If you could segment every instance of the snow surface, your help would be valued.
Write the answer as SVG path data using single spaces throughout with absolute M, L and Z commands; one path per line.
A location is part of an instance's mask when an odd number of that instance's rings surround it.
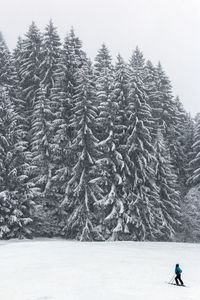
M 0 299 L 3 300 L 200 300 L 200 244 L 138 242 L 76 242 L 57 239 L 39 239 L 31 241 L 0 241 Z M 175 263 L 180 263 L 180 266 L 183 270 L 182 278 L 187 287 L 177 287 L 166 283 L 173 275 Z

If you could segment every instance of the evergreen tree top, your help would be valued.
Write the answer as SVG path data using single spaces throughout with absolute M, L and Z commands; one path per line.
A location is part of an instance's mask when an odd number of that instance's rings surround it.
M 23 45 L 23 40 L 21 36 L 18 36 L 17 41 L 16 47 L 14 48 L 13 53 L 15 59 L 17 54 L 19 52 L 21 52 Z
M 147 60 L 146 63 L 146 67 L 149 69 L 155 70 L 155 68 L 153 64 L 150 60 Z
M 26 38 L 30 39 L 34 39 L 33 40 L 35 39 L 37 40 L 39 39 L 40 41 L 41 37 L 41 34 L 39 29 L 36 25 L 34 21 L 33 21 L 29 27 L 28 30 L 29 31 L 25 34 Z
M 180 116 L 181 115 L 186 116 L 186 114 L 187 114 L 181 101 L 179 97 L 180 96 L 176 96 L 175 98 L 175 102 Z
M 59 34 L 58 36 L 57 29 L 54 25 L 52 19 L 50 19 L 49 24 L 46 25 L 45 30 L 44 36 L 46 37 L 47 36 L 53 36 L 54 38 L 55 39 L 59 41 L 60 41 Z
M 128 77 L 127 66 L 122 57 L 120 54 L 118 54 L 117 59 L 115 66 L 115 72 L 114 77 L 116 82 L 117 80 L 118 84 L 119 84 L 123 82 L 127 84 L 128 80 Z
M 145 63 L 145 59 L 142 52 L 140 51 L 138 46 L 137 46 L 132 55 L 130 61 L 130 65 L 136 73 L 137 72 L 143 70 L 144 68 Z
M 66 36 L 66 37 L 64 41 L 64 49 L 74 49 L 78 51 L 79 50 L 82 48 L 82 43 L 80 39 L 75 34 L 75 30 L 74 32 L 73 26 L 70 30 L 70 31 Z
M 147 85 L 148 83 L 148 87 L 151 91 L 153 86 L 154 90 L 156 90 L 156 86 L 157 76 L 158 78 L 156 69 L 153 64 L 150 60 L 147 60 L 147 61 L 145 65 L 145 77 L 144 81 Z
M 159 61 L 158 64 L 156 68 L 158 78 L 157 85 L 158 83 L 158 88 L 159 90 L 162 89 L 162 91 L 167 93 L 168 95 L 172 94 L 172 86 L 170 81 L 168 77 L 162 67 L 161 63 Z M 172 95 L 171 96 L 172 98 Z
M 2 33 L 0 30 L 0 47 L 1 45 L 4 46 L 8 51 L 8 48 Z
M 120 53 L 118 53 L 117 58 L 116 66 L 117 65 L 125 64 L 125 62 L 123 58 Z
M 95 65 L 94 65 L 97 72 L 101 72 L 103 69 L 107 68 L 111 70 L 112 70 L 112 59 L 108 49 L 106 45 L 104 44 L 103 43 L 100 49 L 99 49 L 96 57 L 95 58 Z

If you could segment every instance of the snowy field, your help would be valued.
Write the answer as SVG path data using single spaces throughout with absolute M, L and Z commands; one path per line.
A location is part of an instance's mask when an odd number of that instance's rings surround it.
M 63 240 L 50 239 L 27 241 L 0 241 L 0 299 L 5 300 L 200 300 L 200 245 L 196 244 L 162 243 L 117 242 L 107 242 L 91 243 L 71 242 Z M 183 270 L 182 279 L 188 287 L 178 287 L 164 283 L 172 277 L 175 263 L 180 263 L 180 266 Z

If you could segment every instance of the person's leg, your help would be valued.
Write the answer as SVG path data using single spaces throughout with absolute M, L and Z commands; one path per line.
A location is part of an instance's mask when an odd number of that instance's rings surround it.
M 176 284 L 179 285 L 178 280 L 178 274 L 175 278 Z
M 183 284 L 183 282 L 181 278 L 181 275 L 179 275 L 179 280 L 181 284 L 182 286 Z

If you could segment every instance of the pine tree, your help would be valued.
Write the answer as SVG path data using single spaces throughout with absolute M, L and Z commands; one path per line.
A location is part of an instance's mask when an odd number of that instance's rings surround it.
M 123 166 L 122 156 L 118 149 L 117 150 L 115 135 L 116 116 L 118 105 L 116 98 L 118 96 L 114 94 L 114 75 L 113 73 L 114 69 L 111 62 L 111 57 L 106 46 L 103 44 L 98 53 L 95 59 L 95 69 L 97 101 L 99 116 L 97 120 L 98 128 L 98 135 L 100 139 L 99 145 L 101 149 L 102 153 L 101 157 L 99 161 L 103 176 L 102 179 L 102 187 L 105 191 L 104 196 L 99 202 L 101 219 L 100 217 L 102 233 L 106 239 L 119 239 L 121 231 L 123 233 L 123 210 L 124 210 L 122 198 L 122 178 L 120 172 Z
M 31 176 L 35 186 L 38 190 L 37 197 L 37 205 L 36 210 L 37 226 L 36 230 L 37 234 L 51 235 L 52 229 L 50 223 L 50 219 L 53 220 L 52 214 L 54 210 L 55 204 L 55 200 L 52 199 L 54 195 L 52 189 L 52 178 L 54 169 L 55 169 L 53 156 L 54 150 L 52 124 L 56 118 L 52 109 L 52 101 L 47 98 L 47 91 L 42 83 L 36 94 L 33 110 L 32 117 L 32 121 L 30 133 L 31 133 L 31 142 L 32 168 L 32 172 Z M 55 226 L 55 232 L 57 229 Z
M 22 59 L 23 49 L 23 41 L 21 37 L 19 37 L 17 43 L 17 45 L 13 52 L 12 56 L 13 68 L 12 67 L 13 73 L 12 71 L 13 78 L 12 87 L 14 87 L 14 95 L 15 93 L 14 100 L 15 110 L 20 118 L 20 122 L 22 127 L 24 131 L 28 130 L 28 123 L 26 119 L 27 115 L 26 109 L 27 107 L 26 100 L 23 96 L 22 91 L 23 90 L 21 84 L 22 79 L 20 75 L 20 71 Z M 26 134 L 22 135 L 25 136 Z
M 34 22 L 33 22 L 29 28 L 28 33 L 27 31 L 26 37 L 23 41 L 20 57 L 19 75 L 21 80 L 20 85 L 22 89 L 22 96 L 24 100 L 24 116 L 27 120 L 30 125 L 31 121 L 31 115 L 37 91 L 39 87 L 40 83 L 40 75 L 41 53 L 41 35 L 39 31 Z
M 0 43 L 4 43 L 2 44 L 6 45 L 6 43 L 3 36 L 2 32 L 0 32 Z
M 60 40 L 56 29 L 51 20 L 46 27 L 43 36 L 41 47 L 41 57 L 43 58 L 39 66 L 40 86 L 36 93 L 35 102 L 33 106 L 31 136 L 32 154 L 33 158 L 32 160 L 34 167 L 34 179 L 35 185 L 39 188 L 40 192 L 38 210 L 37 212 L 39 228 L 36 230 L 43 232 L 44 235 L 48 235 L 56 234 L 57 228 L 55 222 L 53 230 L 50 223 L 54 220 L 53 216 L 56 205 L 56 197 L 53 191 L 53 181 L 52 177 L 54 176 L 56 166 L 54 156 L 55 155 L 57 146 L 55 142 L 54 137 L 56 130 L 55 125 L 57 121 L 58 114 L 57 111 L 60 103 L 58 98 L 58 103 L 55 102 L 52 95 L 56 87 L 56 75 L 59 69 L 59 64 L 61 51 L 60 46 Z
M 156 212 L 154 209 L 159 201 L 158 191 L 155 183 L 154 172 L 152 166 L 154 152 L 151 135 L 151 128 L 152 120 L 151 109 L 147 102 L 148 101 L 142 77 L 143 76 L 144 60 L 141 53 L 136 49 L 131 59 L 129 89 L 129 102 L 126 113 L 129 119 L 129 122 L 127 134 L 125 163 L 126 163 L 126 169 L 127 185 L 126 189 L 128 205 L 128 218 L 127 223 L 133 240 L 155 239 L 154 231 L 156 218 Z
M 19 83 L 15 66 L 15 62 L 9 51 L 7 46 L 4 40 L 0 34 L 0 86 L 5 87 L 9 93 L 9 97 L 11 98 L 13 103 L 19 104 L 19 100 L 21 95 L 20 92 Z
M 167 142 L 168 147 L 170 147 L 170 153 L 172 157 L 172 161 L 173 159 L 173 150 L 174 144 L 176 141 L 176 129 L 177 131 L 176 124 L 176 111 L 177 113 L 176 106 L 176 102 L 173 96 L 171 83 L 169 79 L 166 75 L 162 68 L 161 64 L 159 63 L 156 69 L 157 73 L 157 78 L 156 82 L 157 90 L 155 94 L 156 99 L 158 100 L 157 103 L 159 107 L 158 108 L 158 117 L 159 127 L 162 126 L 163 130 L 163 134 L 164 138 Z
M 90 68 L 85 65 L 78 73 L 78 82 L 73 99 L 73 113 L 70 119 L 70 125 L 76 133 L 72 141 L 71 150 L 73 152 L 72 167 L 72 172 L 71 177 L 67 184 L 65 191 L 65 197 L 61 204 L 61 207 L 65 207 L 65 209 L 68 214 L 67 223 L 64 229 L 63 229 L 68 237 L 76 238 L 82 241 L 86 240 L 103 239 L 100 233 L 95 228 L 96 226 L 95 205 L 101 196 L 102 191 L 100 188 L 98 183 L 101 177 L 98 177 L 96 166 L 96 161 L 99 156 L 99 151 L 97 147 L 98 141 L 94 134 L 95 120 L 97 116 L 97 111 L 94 105 L 95 94 L 94 91 L 94 85 L 92 75 Z
M 45 31 L 43 37 L 41 49 L 41 55 L 43 59 L 39 67 L 40 71 L 41 84 L 43 85 L 45 89 L 47 94 L 46 96 L 49 98 L 51 89 L 55 86 L 56 74 L 57 70 L 58 72 L 58 68 L 60 57 L 61 51 L 60 47 L 61 43 L 60 44 L 60 39 L 57 33 L 57 29 L 54 26 L 52 20 L 50 20 L 49 24 L 46 26 Z
M 6 45 L 5 41 L 1 39 L 0 46 L 2 50 L 1 63 L 2 76 L 0 85 L 3 86 L 2 91 L 2 101 L 3 109 L 7 109 L 10 114 L 13 114 L 6 121 L 5 129 L 10 132 L 10 136 L 4 137 L 9 140 L 8 145 L 11 154 L 10 156 L 10 160 L 6 161 L 7 166 L 11 171 L 14 176 L 10 176 L 10 180 L 7 187 L 5 184 L 6 191 L 3 197 L 6 195 L 10 202 L 9 206 L 13 212 L 14 205 L 17 218 L 16 217 L 17 227 L 14 220 L 13 223 L 13 229 L 8 233 L 9 237 L 24 237 L 22 236 L 30 237 L 32 234 L 32 210 L 33 206 L 32 203 L 34 187 L 29 177 L 30 171 L 30 154 L 27 150 L 27 143 L 25 140 L 26 132 L 24 127 L 25 119 L 20 113 L 24 108 L 17 70 L 15 64 L 15 60 L 11 55 Z
M 18 117 L 14 110 L 14 107 L 10 99 L 9 94 L 6 88 L 1 88 L 0 91 L 0 162 L 1 166 L 0 179 L 1 182 L 0 195 L 1 200 L 0 211 L 1 216 L 0 221 L 0 238 L 13 238 L 32 237 L 32 231 L 30 226 L 32 222 L 31 214 L 32 200 L 31 182 L 27 182 L 28 177 L 27 172 L 28 166 L 22 162 L 24 158 L 23 151 L 23 146 L 21 143 L 21 131 L 18 125 Z
M 49 181 L 50 179 L 51 167 L 49 166 L 50 162 L 50 158 L 51 146 L 49 142 L 50 138 L 50 124 L 53 117 L 51 109 L 51 105 L 50 101 L 46 97 L 46 91 L 43 85 L 41 85 L 37 92 L 34 104 L 33 115 L 32 114 L 31 143 L 32 153 L 34 169 L 34 179 L 36 186 L 40 187 L 41 192 L 45 192 L 48 187 Z
M 12 56 L 13 56 L 15 66 L 19 82 L 20 80 L 21 82 L 20 73 L 21 61 L 22 57 L 23 45 L 23 40 L 19 35 L 17 42 L 16 47 L 14 48 Z
M 70 102 L 73 97 L 74 91 L 75 86 L 76 87 L 77 83 L 76 74 L 85 62 L 87 61 L 86 56 L 82 49 L 82 43 L 78 37 L 76 37 L 73 29 L 72 28 L 70 32 L 66 37 L 64 43 L 63 50 L 61 56 L 60 63 L 60 67 L 58 71 L 56 73 L 57 79 L 61 81 L 62 85 L 62 90 L 65 94 L 66 100 L 66 110 L 70 106 Z
M 198 230 L 199 232 L 199 211 L 198 190 L 198 186 L 194 185 L 192 178 L 193 172 L 193 164 L 191 164 L 196 154 L 193 147 L 194 141 L 194 121 L 190 114 L 186 114 L 186 120 L 184 124 L 184 128 L 185 130 L 182 137 L 183 143 L 183 147 L 185 155 L 186 161 L 184 161 L 184 173 L 185 177 L 183 179 L 184 188 L 183 189 L 183 200 L 181 203 L 182 218 L 181 221 L 182 224 L 180 232 L 181 241 L 188 242 L 194 241 L 198 241 L 199 237 Z
M 103 149 L 103 169 L 105 174 L 106 171 L 106 176 L 104 175 L 104 180 L 106 184 L 104 188 L 107 191 L 105 196 L 101 201 L 102 215 L 102 226 L 104 229 L 104 237 L 114 240 L 123 239 L 124 233 L 127 233 L 128 229 L 125 223 L 126 214 L 125 213 L 125 205 L 124 184 L 125 180 L 124 169 L 124 163 L 123 158 L 125 154 L 125 140 L 128 121 L 125 114 L 128 98 L 128 77 L 127 68 L 121 56 L 118 54 L 116 66 L 114 71 L 113 82 L 110 95 L 102 107 L 100 102 L 100 118 L 101 122 L 106 123 L 103 117 L 106 119 L 110 119 L 110 132 L 109 130 L 106 138 L 99 143 Z
M 59 62 L 57 71 L 55 73 L 55 85 L 52 89 L 50 99 L 55 104 L 54 107 L 55 118 L 52 124 L 53 138 L 52 142 L 54 146 L 53 157 L 55 168 L 52 180 L 54 192 L 54 202 L 60 203 L 65 195 L 66 186 L 70 178 L 72 165 L 71 148 L 71 142 L 74 137 L 74 129 L 70 125 L 70 119 L 72 115 L 73 104 L 72 104 L 75 91 L 78 84 L 77 81 L 79 71 L 86 62 L 87 61 L 86 56 L 82 49 L 82 42 L 76 37 L 73 28 L 65 39 L 64 45 Z M 62 219 L 63 221 L 62 214 L 66 213 L 57 206 L 57 212 L 58 218 L 62 220 L 60 223 L 63 228 Z
M 158 129 L 157 135 L 154 148 L 155 148 L 156 158 L 155 172 L 156 178 L 156 183 L 159 189 L 159 195 L 160 197 L 159 206 L 157 206 L 158 213 L 157 214 L 157 222 L 156 227 L 158 231 L 157 234 L 157 238 L 163 240 L 170 240 L 174 239 L 175 234 L 180 224 L 180 215 L 181 217 L 180 208 L 180 194 L 177 187 L 177 177 L 174 171 L 171 161 L 170 155 L 162 134 L 161 129 Z
M 183 197 L 185 196 L 186 190 L 187 171 L 188 163 L 188 157 L 189 153 L 191 150 L 191 144 L 190 147 L 187 143 L 187 139 L 189 138 L 188 133 L 189 133 L 188 128 L 190 125 L 189 121 L 188 116 L 178 96 L 175 100 L 176 107 L 175 116 L 175 123 L 174 128 L 175 126 L 173 144 L 171 148 L 171 154 L 173 157 L 173 163 L 178 179 L 179 189 Z
M 0 32 L 0 85 L 3 86 L 7 86 L 11 85 L 11 68 L 12 70 L 11 61 L 11 55 L 9 51 L 5 41 L 3 38 L 2 34 Z
M 194 126 L 195 128 L 194 120 L 191 116 L 190 114 L 187 114 L 185 129 L 184 138 L 185 141 L 184 146 L 184 152 L 187 154 L 186 159 L 187 159 L 186 166 L 185 175 L 186 173 L 185 183 L 186 181 L 186 186 L 187 190 L 191 187 L 192 183 L 192 181 L 190 181 L 190 179 L 192 175 L 193 170 L 193 166 L 189 163 L 194 159 L 195 155 L 195 153 L 193 148 L 192 146 L 194 143 Z
M 194 142 L 192 146 L 192 158 L 189 164 L 190 168 L 191 175 L 189 179 L 188 180 L 188 184 L 193 187 L 199 184 L 200 182 L 200 142 L 200 114 L 197 114 L 195 119 L 194 136 Z
M 143 54 L 140 50 L 138 46 L 137 46 L 132 55 L 130 59 L 130 65 L 132 69 L 133 69 L 135 73 L 139 75 L 142 80 L 144 80 L 145 74 L 145 59 Z
M 119 55 L 118 55 L 116 64 L 115 69 L 113 84 L 113 88 L 111 98 L 115 98 L 113 100 L 116 104 L 116 116 L 115 120 L 116 134 L 115 133 L 116 142 L 119 148 L 120 148 L 122 144 L 122 148 L 120 151 L 124 152 L 123 151 L 123 147 L 125 143 L 125 140 L 128 123 L 128 119 L 125 113 L 128 105 L 128 94 L 129 90 L 128 83 L 129 78 L 128 73 L 128 68 L 126 64 L 124 63 L 123 58 Z
M 113 80 L 113 72 L 112 59 L 106 46 L 104 43 L 99 50 L 97 55 L 95 58 L 94 70 L 96 90 L 96 105 L 98 108 L 98 127 L 97 131 L 98 137 L 101 142 L 106 141 L 111 131 L 111 123 L 113 122 L 111 119 L 111 110 L 110 105 L 112 105 L 111 100 L 111 96 Z
M 164 139 L 166 142 L 166 146 L 169 148 L 173 166 L 178 177 L 178 187 L 179 191 L 183 191 L 183 177 L 184 169 L 183 165 L 185 160 L 185 155 L 183 149 L 183 142 L 184 124 L 186 116 L 183 107 L 181 107 L 179 99 L 173 97 L 171 83 L 169 79 L 166 75 L 162 68 L 161 64 L 159 63 L 156 69 L 153 69 L 150 64 L 146 68 L 147 72 L 146 79 L 147 87 L 152 86 L 152 92 L 147 92 L 150 99 L 150 105 L 152 106 L 153 118 L 154 116 L 153 135 L 155 137 L 156 130 L 161 128 Z M 152 77 L 152 81 L 151 83 L 150 77 Z
M 63 149 L 68 148 L 69 141 L 72 137 L 72 133 L 69 124 L 69 120 L 71 116 L 72 102 L 73 97 L 77 83 L 77 75 L 82 66 L 86 61 L 86 56 L 81 47 L 82 47 L 81 41 L 75 35 L 72 28 L 65 40 L 63 49 L 60 60 L 58 69 L 55 73 L 55 85 L 52 89 L 51 98 L 55 102 L 59 103 L 58 107 L 59 111 L 57 115 L 57 126 L 55 139 L 58 141 L 61 140 L 61 151 L 66 151 Z
M 186 114 L 182 105 L 178 97 L 174 99 L 172 93 L 171 83 L 168 78 L 163 71 L 160 62 L 158 65 L 157 69 L 152 66 L 151 62 L 147 62 L 146 66 L 145 81 L 149 103 L 152 109 L 153 122 L 153 139 L 155 139 L 157 130 L 162 127 L 162 132 L 166 141 L 166 145 L 170 150 L 170 154 L 172 159 L 172 163 L 176 171 L 176 175 L 178 176 L 179 190 L 182 191 L 184 190 L 184 179 L 185 175 L 184 172 L 186 159 L 184 151 L 184 138 L 183 138 L 185 130 Z
M 158 74 L 156 69 L 153 65 L 151 61 L 147 60 L 145 67 L 144 80 L 145 88 L 148 98 L 148 104 L 150 105 L 152 113 L 152 122 L 153 120 L 152 127 L 152 137 L 154 141 L 157 135 L 157 131 L 161 124 L 162 102 L 162 101 L 159 96 L 161 95 L 158 92 L 158 84 L 157 86 L 158 80 Z
M 21 135 L 23 146 L 24 160 L 27 165 L 27 171 L 28 181 L 31 186 L 31 191 L 34 202 L 34 207 L 32 210 L 33 225 L 32 226 L 34 231 L 36 231 L 36 224 L 38 223 L 37 216 L 37 211 L 38 207 L 41 203 L 39 195 L 39 189 L 36 185 L 36 181 L 34 180 L 36 167 L 33 161 L 32 135 L 33 131 L 32 125 L 34 124 L 34 109 L 38 90 L 40 86 L 40 66 L 42 58 L 41 55 L 41 35 L 39 30 L 33 22 L 29 28 L 28 32 L 23 40 L 19 39 L 17 47 L 14 52 L 14 57 L 16 62 L 15 66 L 17 71 L 17 76 L 20 82 L 19 86 L 21 90 L 21 96 L 19 100 L 16 104 L 16 110 L 20 118 L 22 137 Z
M 166 134 L 170 135 L 170 130 L 174 120 L 173 119 L 175 107 L 175 101 L 173 101 L 172 88 L 171 83 L 169 79 L 166 75 L 159 61 L 157 68 L 156 67 L 157 75 L 157 83 L 156 81 L 157 87 L 157 91 L 156 96 L 159 100 L 160 108 L 160 125 L 163 125 L 165 131 L 164 132 L 164 138 Z
M 31 154 L 32 149 L 31 146 L 31 138 L 32 121 L 34 106 L 38 89 L 40 85 L 39 68 L 41 61 L 41 36 L 39 31 L 34 22 L 33 22 L 29 28 L 25 38 L 21 41 L 20 39 L 20 45 L 18 42 L 18 48 L 15 52 L 15 58 L 18 64 L 16 68 L 20 82 L 21 96 L 19 100 L 16 104 L 16 108 L 19 116 L 21 120 L 21 127 L 23 131 L 23 141 L 25 149 L 27 161 L 30 167 L 30 176 L 32 176 L 31 173 L 34 167 L 31 168 L 32 159 Z
M 182 206 L 182 215 L 183 213 L 182 222 L 181 241 L 188 242 L 199 242 L 200 240 L 200 207 L 199 194 L 199 190 L 200 188 L 198 184 L 190 189 L 186 195 L 184 200 L 184 204 Z

